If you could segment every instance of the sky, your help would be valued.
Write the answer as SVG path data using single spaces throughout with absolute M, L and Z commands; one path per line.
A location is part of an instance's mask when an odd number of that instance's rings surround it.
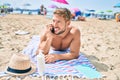
M 4 4 L 5 3 L 10 3 L 11 5 L 11 7 L 17 8 L 19 8 L 17 7 L 22 8 L 36 9 L 40 8 L 41 3 L 42 4 L 47 8 L 50 8 L 48 6 L 52 4 L 57 5 L 59 7 L 75 8 L 78 8 L 83 11 L 87 9 L 93 9 L 91 10 L 101 11 L 112 10 L 116 12 L 118 12 L 119 11 L 120 13 L 120 8 L 114 8 L 113 6 L 118 3 L 120 3 L 120 0 L 66 0 L 69 4 L 68 5 L 60 3 L 55 2 L 51 0 L 0 0 L 0 5 Z M 27 3 L 31 4 L 31 6 L 23 6 L 23 4 L 26 4 Z

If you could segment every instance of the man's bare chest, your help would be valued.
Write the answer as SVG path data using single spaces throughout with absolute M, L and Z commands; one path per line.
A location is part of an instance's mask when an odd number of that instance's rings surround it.
M 72 38 L 67 37 L 63 39 L 61 38 L 57 38 L 53 39 L 52 46 L 57 49 L 64 49 L 69 48 L 70 44 L 71 44 Z

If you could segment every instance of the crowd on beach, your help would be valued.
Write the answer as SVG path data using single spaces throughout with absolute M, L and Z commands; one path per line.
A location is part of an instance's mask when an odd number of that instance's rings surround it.
M 9 7 L 3 7 L 5 6 L 1 7 L 0 8 L 0 14 L 6 13 L 4 14 L 13 13 L 15 12 L 13 11 L 20 11 L 20 14 L 23 14 L 23 12 L 28 11 L 28 14 L 33 14 L 31 13 L 36 11 L 38 15 L 46 15 L 47 13 L 47 8 L 45 8 L 43 4 L 42 6 L 41 4 L 40 9 L 27 9 L 15 8 L 16 9 Z
M 118 13 L 111 14 L 107 14 L 99 13 L 89 12 L 91 10 L 88 10 L 88 12 L 85 12 L 79 10 L 75 11 L 77 10 L 72 11 L 71 9 L 72 16 L 72 20 L 77 21 L 86 21 L 86 19 L 84 18 L 89 17 L 98 18 L 100 20 L 115 19 L 116 19 L 117 22 L 120 22 L 120 16 L 119 13 L 120 15 L 119 11 Z M 43 15 L 50 16 L 50 19 L 52 15 L 50 10 L 49 12 L 49 8 L 48 10 L 43 4 L 39 6 L 41 7 L 38 9 L 27 9 L 15 8 L 15 9 L 8 7 L 10 8 L 5 8 L 7 7 L 3 8 L 5 7 L 0 8 L 0 15 L 4 16 L 6 14 L 13 13 L 17 11 L 20 13 L 18 14 L 24 14 L 24 12 L 28 12 L 26 14 L 30 15 L 34 14 L 35 11 L 37 14 L 38 15 Z

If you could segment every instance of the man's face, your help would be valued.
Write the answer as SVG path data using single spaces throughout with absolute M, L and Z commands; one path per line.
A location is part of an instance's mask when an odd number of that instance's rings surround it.
M 56 14 L 54 14 L 53 17 L 53 23 L 55 34 L 58 34 L 56 35 L 61 34 L 64 32 L 65 32 L 66 28 L 66 26 L 68 26 L 67 22 L 68 24 L 68 21 L 65 21 L 65 19 L 63 17 Z

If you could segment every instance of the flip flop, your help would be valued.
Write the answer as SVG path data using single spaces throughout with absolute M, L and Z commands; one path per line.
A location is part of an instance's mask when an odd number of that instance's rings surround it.
M 14 33 L 17 35 L 25 35 L 30 33 L 28 32 L 19 30 Z

